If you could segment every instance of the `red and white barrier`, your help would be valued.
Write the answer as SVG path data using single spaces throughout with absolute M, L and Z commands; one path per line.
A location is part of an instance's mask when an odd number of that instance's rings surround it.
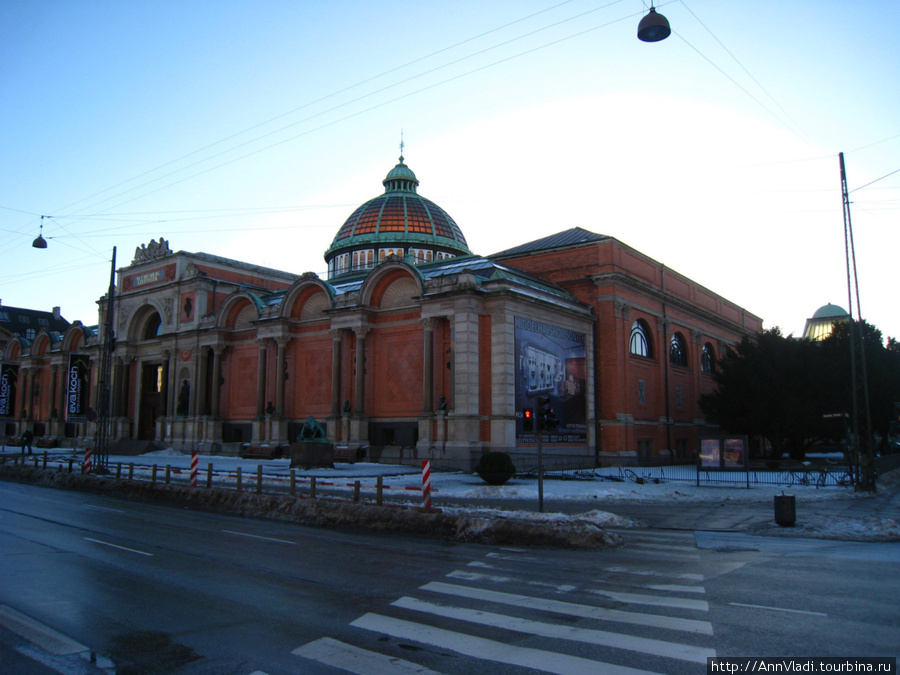
M 199 458 L 197 452 L 192 452 L 191 458 L 190 473 L 190 483 L 192 487 L 197 487 L 198 481 L 198 464 Z
M 85 449 L 85 454 L 83 464 L 83 474 L 92 474 L 92 451 L 90 447 Z
M 432 505 L 431 496 L 431 478 L 430 461 L 426 460 L 422 462 L 422 472 L 423 484 L 422 488 L 423 496 L 423 505 L 425 509 L 431 509 Z

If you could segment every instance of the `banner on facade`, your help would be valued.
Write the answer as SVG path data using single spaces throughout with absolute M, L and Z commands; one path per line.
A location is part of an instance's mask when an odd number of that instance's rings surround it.
M 524 410 L 534 410 L 537 396 L 547 396 L 550 400 L 550 406 L 560 421 L 558 427 L 544 436 L 547 442 L 582 444 L 586 443 L 586 393 L 587 372 L 585 334 L 523 317 L 515 317 L 515 337 L 517 360 L 516 395 L 517 439 L 519 443 L 531 443 L 536 441 L 536 434 L 524 428 Z
M 15 418 L 15 413 L 17 382 L 18 366 L 14 364 L 3 363 L 0 367 L 0 418 L 4 417 Z
M 86 421 L 89 408 L 91 362 L 89 355 L 79 354 L 70 354 L 66 378 L 66 418 L 68 422 L 77 423 L 82 423 Z

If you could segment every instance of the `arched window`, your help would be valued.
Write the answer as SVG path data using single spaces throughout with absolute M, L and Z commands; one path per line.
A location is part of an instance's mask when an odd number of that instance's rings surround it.
M 161 325 L 161 319 L 158 313 L 154 313 L 148 320 L 144 329 L 143 339 L 147 340 L 149 339 L 153 339 L 159 336 Z
M 687 351 L 684 339 L 680 333 L 676 333 L 671 336 L 669 354 L 671 364 L 676 366 L 687 367 L 688 363 L 687 355 Z
M 645 322 L 639 319 L 635 321 L 632 327 L 630 342 L 630 352 L 634 355 L 652 358 L 649 337 L 649 330 Z
M 713 346 L 709 343 L 705 343 L 702 349 L 701 356 L 701 369 L 703 373 L 710 374 L 714 373 L 716 368 L 715 361 L 715 356 Z

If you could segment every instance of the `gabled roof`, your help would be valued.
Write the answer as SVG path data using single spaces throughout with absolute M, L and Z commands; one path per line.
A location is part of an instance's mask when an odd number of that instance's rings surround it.
M 0 305 L 0 326 L 13 335 L 31 340 L 38 333 L 43 331 L 48 332 L 55 331 L 63 334 L 71 324 L 61 316 L 58 311 L 44 311 Z
M 499 258 L 519 256 L 531 253 L 542 252 L 584 244 L 604 241 L 612 239 L 605 235 L 601 235 L 591 232 L 579 227 L 575 227 L 565 231 L 523 244 L 488 256 L 493 259 Z

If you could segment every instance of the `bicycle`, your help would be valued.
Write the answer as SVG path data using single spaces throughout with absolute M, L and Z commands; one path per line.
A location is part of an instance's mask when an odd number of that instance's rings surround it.
M 621 471 L 624 478 L 638 484 L 642 484 L 650 482 L 657 484 L 664 482 L 664 474 L 661 467 L 660 469 L 661 477 L 657 478 L 652 477 L 649 471 L 644 473 L 642 476 L 638 476 L 632 469 L 626 468 Z
M 816 483 L 817 487 L 825 487 L 830 484 L 835 486 L 844 487 L 848 487 L 854 485 L 854 478 L 851 472 L 844 466 L 837 462 L 826 460 L 826 466 L 819 471 L 819 475 Z M 832 468 L 837 470 L 832 474 Z

